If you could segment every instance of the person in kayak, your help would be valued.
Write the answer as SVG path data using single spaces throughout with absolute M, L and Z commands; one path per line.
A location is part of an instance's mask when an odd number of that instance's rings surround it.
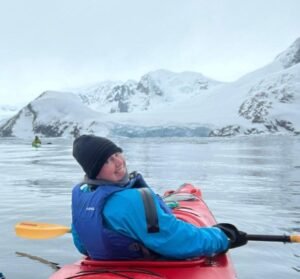
M 91 135 L 81 135 L 73 141 L 73 156 L 85 172 L 84 181 L 74 186 L 72 193 L 72 233 L 74 244 L 81 253 L 95 260 L 138 259 L 152 258 L 185 259 L 200 256 L 209 256 L 228 251 L 226 250 L 246 244 L 246 234 L 238 230 L 232 224 L 218 224 L 213 227 L 198 227 L 180 220 L 173 215 L 171 210 L 163 201 L 146 183 L 141 174 L 136 173 L 128 174 L 125 158 L 120 147 L 108 139 Z
M 35 136 L 34 140 L 32 142 L 32 146 L 37 147 L 35 146 L 40 146 L 41 145 L 41 141 L 38 136 Z

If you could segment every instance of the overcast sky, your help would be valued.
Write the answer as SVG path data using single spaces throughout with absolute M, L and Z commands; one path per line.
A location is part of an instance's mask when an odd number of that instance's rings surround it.
M 19 102 L 28 102 L 46 90 L 61 90 L 107 80 L 125 80 L 132 79 L 139 80 L 144 73 L 159 69 L 167 69 L 175 72 L 188 71 L 195 71 L 217 80 L 231 81 L 270 62 L 281 52 L 291 45 L 300 35 L 300 0 L 251 0 L 246 1 L 234 0 L 108 0 L 0 0 L 0 105 Z

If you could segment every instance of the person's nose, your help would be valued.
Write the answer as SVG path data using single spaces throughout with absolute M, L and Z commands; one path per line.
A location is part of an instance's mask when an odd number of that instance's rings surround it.
M 122 166 L 122 158 L 117 156 L 115 156 L 114 160 L 115 158 L 115 164 L 118 168 L 121 164 Z

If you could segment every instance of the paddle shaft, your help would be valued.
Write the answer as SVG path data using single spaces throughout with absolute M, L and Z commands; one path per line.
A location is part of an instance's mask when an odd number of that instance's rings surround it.
M 262 241 L 279 242 L 284 242 L 282 243 L 291 242 L 298 242 L 294 240 L 293 239 L 291 236 L 287 235 L 263 235 L 251 234 L 247 234 L 247 240 L 250 241 Z

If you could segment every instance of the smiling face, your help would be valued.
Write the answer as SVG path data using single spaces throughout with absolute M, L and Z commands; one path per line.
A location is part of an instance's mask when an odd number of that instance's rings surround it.
M 117 182 L 121 181 L 124 177 L 127 171 L 125 158 L 124 157 L 122 153 L 118 152 L 110 156 L 105 163 L 96 177 L 96 179 L 100 179 L 112 182 Z

